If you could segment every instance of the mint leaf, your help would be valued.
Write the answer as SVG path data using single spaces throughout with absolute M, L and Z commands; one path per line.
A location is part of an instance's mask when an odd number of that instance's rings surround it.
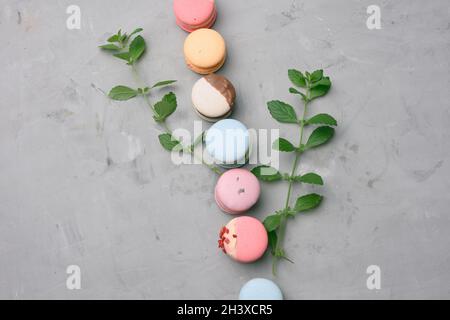
M 120 47 L 119 47 L 115 45 L 110 43 L 111 44 L 107 44 L 99 46 L 99 48 L 104 49 L 102 50 L 116 51 L 120 50 Z
M 312 100 L 319 97 L 323 96 L 327 94 L 331 86 L 331 82 L 328 77 L 324 77 L 319 81 L 315 83 L 312 84 L 310 91 L 309 99 Z
M 251 171 L 257 178 L 263 181 L 270 182 L 280 180 L 282 179 L 282 176 L 278 170 L 272 167 L 264 165 L 259 165 L 261 166 L 254 167 Z
M 178 149 L 181 145 L 181 143 L 170 134 L 168 133 L 163 133 L 158 136 L 160 143 L 163 147 L 165 149 L 169 151 L 171 151 L 175 149 L 177 147 Z
M 292 143 L 287 140 L 283 138 L 279 138 L 273 142 L 272 147 L 273 149 L 284 152 L 291 152 L 296 150 L 296 149 Z
M 119 36 L 119 42 L 123 44 L 126 44 L 127 43 L 129 38 L 125 32 L 120 38 Z
M 268 243 L 271 250 L 272 255 L 275 255 L 275 251 L 277 242 L 277 235 L 275 230 L 273 231 L 267 232 L 268 236 Z
M 160 122 L 164 121 L 167 117 L 171 115 L 176 109 L 177 105 L 176 95 L 172 92 L 170 92 L 163 97 L 161 101 L 157 102 L 154 106 L 154 111 L 155 109 L 156 114 L 154 117 L 155 121 Z
M 337 126 L 337 122 L 332 116 L 328 114 L 323 113 L 314 116 L 306 121 L 305 123 L 308 124 L 324 124 L 332 126 Z
M 144 52 L 146 48 L 145 40 L 142 36 L 138 35 L 138 36 L 134 38 L 129 47 L 129 52 L 130 58 L 132 63 L 137 62 L 141 56 Z
M 178 80 L 167 80 L 163 81 L 160 81 L 154 84 L 151 88 L 159 87 L 169 85 L 176 82 Z
M 138 95 L 138 91 L 131 88 L 124 86 L 120 85 L 111 89 L 108 95 L 111 99 L 121 101 L 128 100 Z
M 296 212 L 301 212 L 309 210 L 318 207 L 321 202 L 323 198 L 323 197 L 317 194 L 313 193 L 309 194 L 299 197 L 297 200 L 294 208 Z
M 330 77 L 324 77 L 318 81 L 311 84 L 311 88 L 313 88 L 321 86 L 329 87 L 331 86 L 331 82 L 329 78 Z
M 298 87 L 305 88 L 306 86 L 306 80 L 304 76 L 300 71 L 293 69 L 289 69 L 288 72 L 288 76 L 290 80 L 294 85 Z
M 315 129 L 311 134 L 305 146 L 306 148 L 307 149 L 319 146 L 325 143 L 330 139 L 331 139 L 334 134 L 334 129 L 328 126 L 323 126 Z
M 303 93 L 292 87 L 290 87 L 289 90 L 290 93 L 295 94 L 301 95 L 304 101 L 305 100 L 306 102 L 307 98 L 306 95 Z
M 116 57 L 120 59 L 124 60 L 128 62 L 130 62 L 130 54 L 127 52 L 123 52 L 115 54 L 114 53 L 114 57 Z
M 323 77 L 323 70 L 317 70 L 313 72 L 310 77 L 311 78 L 311 82 L 316 82 L 322 79 Z
M 282 123 L 297 123 L 297 116 L 292 106 L 281 101 L 275 100 L 271 101 L 270 100 L 267 104 L 269 110 L 273 118 L 278 121 Z
M 270 232 L 276 230 L 279 226 L 280 225 L 282 216 L 277 214 L 273 215 L 271 215 L 266 217 L 263 223 L 267 231 Z
M 107 41 L 112 43 L 114 42 L 118 42 L 119 37 L 117 36 L 119 35 L 115 34 L 114 35 L 108 38 Z
M 135 34 L 140 32 L 144 30 L 142 28 L 138 28 L 136 29 L 131 33 L 130 34 L 128 37 L 129 38 Z
M 306 173 L 306 174 L 299 176 L 295 178 L 296 181 L 310 184 L 323 185 L 323 181 L 320 175 L 319 175 L 315 173 Z

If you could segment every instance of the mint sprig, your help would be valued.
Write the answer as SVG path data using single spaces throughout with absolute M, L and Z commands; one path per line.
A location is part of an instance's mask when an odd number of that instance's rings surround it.
M 177 101 L 175 93 L 171 92 L 163 96 L 160 100 L 153 104 L 151 102 L 149 96 L 152 91 L 160 88 L 174 84 L 177 80 L 165 80 L 159 81 L 150 86 L 144 83 L 138 72 L 137 63 L 144 55 L 147 49 L 146 41 L 139 33 L 144 30 L 141 28 L 137 28 L 129 34 L 124 33 L 120 30 L 115 34 L 109 37 L 106 44 L 99 46 L 102 50 L 112 53 L 113 56 L 126 62 L 131 67 L 137 83 L 137 88 L 124 85 L 119 85 L 114 87 L 109 91 L 108 95 L 112 100 L 121 101 L 129 100 L 139 96 L 144 98 L 152 112 L 154 121 L 163 127 L 164 132 L 158 136 L 158 140 L 163 148 L 169 151 L 189 153 L 196 157 L 194 150 L 196 145 L 203 142 L 203 134 L 195 140 L 193 144 L 185 147 L 172 133 L 166 121 L 177 109 Z M 221 170 L 217 167 L 207 163 L 200 159 L 202 163 L 208 167 L 217 174 L 221 174 Z
M 323 196 L 313 193 L 299 196 L 292 208 L 290 202 L 294 183 L 304 183 L 316 185 L 324 185 L 323 178 L 314 172 L 296 174 L 301 154 L 309 150 L 325 144 L 334 136 L 334 126 L 337 126 L 337 122 L 330 114 L 321 113 L 306 119 L 308 106 L 314 100 L 327 94 L 332 86 L 329 77 L 325 77 L 322 70 L 316 70 L 312 73 L 289 69 L 288 77 L 294 87 L 289 88 L 290 93 L 300 96 L 303 103 L 302 118 L 298 118 L 297 114 L 292 106 L 284 102 L 277 100 L 267 102 L 269 112 L 274 119 L 281 123 L 296 124 L 299 128 L 299 141 L 297 145 L 281 137 L 273 143 L 272 148 L 280 151 L 296 153 L 290 173 L 282 173 L 272 167 L 265 165 L 261 165 L 252 169 L 252 173 L 259 179 L 266 182 L 283 181 L 288 181 L 288 188 L 284 208 L 266 217 L 264 223 L 268 236 L 270 250 L 273 256 L 272 272 L 276 275 L 276 265 L 281 258 L 292 262 L 287 256 L 282 246 L 288 219 L 317 208 L 323 202 Z M 311 132 L 305 144 L 303 141 L 304 130 L 306 126 L 319 126 Z

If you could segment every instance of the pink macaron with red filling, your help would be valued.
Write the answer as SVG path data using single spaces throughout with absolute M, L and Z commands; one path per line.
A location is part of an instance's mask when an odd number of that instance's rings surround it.
M 214 23 L 217 17 L 217 13 L 214 0 L 174 0 L 173 5 L 177 25 L 187 32 L 192 32 L 198 29 L 203 28 L 210 28 Z
M 243 216 L 232 219 L 226 226 L 221 228 L 219 235 L 218 246 L 229 256 L 235 260 L 244 263 L 249 263 L 257 260 L 263 256 L 267 248 L 268 242 L 268 238 L 267 233 L 262 223 L 255 218 L 247 216 Z
M 231 169 L 223 173 L 218 180 L 215 189 L 215 200 L 220 209 L 225 212 L 231 214 L 242 214 L 249 210 L 258 201 L 260 194 L 260 185 L 258 180 L 249 170 L 238 168 Z

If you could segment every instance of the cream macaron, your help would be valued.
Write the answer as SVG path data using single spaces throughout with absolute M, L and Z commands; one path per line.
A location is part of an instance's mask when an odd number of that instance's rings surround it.
M 223 76 L 215 74 L 209 74 L 199 79 L 194 85 L 192 89 L 192 100 L 193 106 L 198 115 L 206 121 L 213 122 L 226 118 L 232 113 L 235 99 L 236 97 L 236 92 L 234 86 L 228 79 Z
M 221 68 L 225 61 L 226 57 L 226 47 L 224 38 L 216 31 L 211 29 L 202 28 L 194 31 L 187 36 L 184 43 L 184 54 L 186 63 L 189 68 L 195 72 L 201 74 L 209 74 L 214 72 Z

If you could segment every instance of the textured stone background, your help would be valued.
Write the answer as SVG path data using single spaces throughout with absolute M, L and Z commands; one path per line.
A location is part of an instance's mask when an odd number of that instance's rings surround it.
M 128 67 L 96 49 L 114 31 L 142 26 L 150 49 L 140 65 L 148 82 L 176 77 L 179 110 L 169 119 L 172 126 L 192 130 L 196 116 L 190 106 L 190 88 L 198 76 L 185 67 L 181 49 L 186 34 L 175 25 L 170 1 L 107 0 L 103 1 L 5 1 L 0 6 L 1 65 L 0 82 L 0 297 L 13 299 L 36 298 L 164 298 L 236 298 L 242 283 L 255 276 L 272 278 L 269 257 L 250 265 L 240 265 L 223 256 L 216 248 L 217 230 L 230 218 L 219 211 L 212 197 L 216 176 L 200 165 L 175 167 L 157 141 L 158 130 L 141 100 L 113 104 L 101 93 L 114 85 L 135 83 Z M 296 264 L 282 263 L 276 280 L 289 299 L 320 298 L 450 298 L 450 227 L 449 98 L 450 14 L 448 1 L 377 1 L 382 11 L 382 29 L 371 31 L 366 28 L 366 8 L 374 1 L 255 1 L 218 1 L 219 16 L 215 28 L 223 34 L 229 49 L 228 61 L 220 72 L 233 80 L 238 92 L 237 109 L 233 116 L 253 128 L 280 128 L 281 134 L 294 140 L 298 132 L 292 126 L 276 124 L 266 110 L 266 100 L 277 99 L 298 103 L 288 92 L 287 68 L 309 69 L 323 68 L 335 83 L 329 95 L 313 104 L 311 112 L 330 112 L 340 124 L 333 142 L 304 156 L 299 170 L 315 170 L 324 176 L 326 185 L 318 190 L 327 197 L 320 209 L 290 222 L 285 247 Z M 249 214 L 261 219 L 283 205 L 286 184 L 264 185 L 261 201 Z M 366 268 L 374 263 L 382 269 L 382 290 L 372 292 L 366 288 Z M 67 5 L 78 4 L 82 12 L 82 30 L 68 30 L 65 26 Z M 66 290 L 67 265 L 78 264 L 82 271 L 82 290 Z M 293 158 L 282 154 L 282 168 L 289 166 Z M 306 191 L 296 187 L 295 194 Z

